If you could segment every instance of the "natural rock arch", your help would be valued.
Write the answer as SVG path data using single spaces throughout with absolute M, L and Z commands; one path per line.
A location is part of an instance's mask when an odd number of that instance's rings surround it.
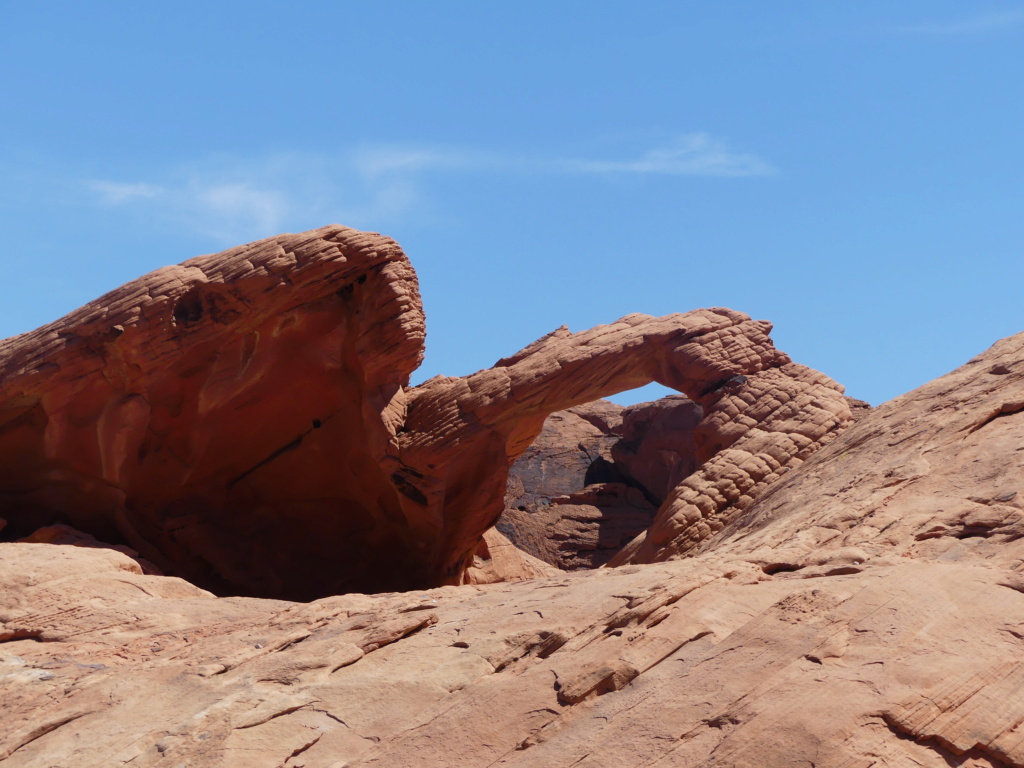
M 507 467 L 535 438 L 550 413 L 653 382 L 679 390 L 701 405 L 705 415 L 695 434 L 701 469 L 678 486 L 662 507 L 647 537 L 633 543 L 614 563 L 653 561 L 686 554 L 719 529 L 759 491 L 839 433 L 852 419 L 841 387 L 822 373 L 795 363 L 774 347 L 768 335 L 772 325 L 728 309 L 707 309 L 655 318 L 635 313 L 609 325 L 574 334 L 562 328 L 488 369 L 462 378 L 437 377 L 409 391 L 404 431 L 399 436 L 397 486 L 408 489 L 401 502 L 408 518 L 423 521 L 419 539 L 436 542 L 431 581 L 456 582 L 473 556 L 476 542 L 501 514 Z
M 483 534 L 500 515 L 508 465 L 531 443 L 549 413 L 655 381 L 683 392 L 704 406 L 705 417 L 697 432 L 702 468 L 676 488 L 645 540 L 635 542 L 619 560 L 648 561 L 691 552 L 778 475 L 828 441 L 851 420 L 841 386 L 773 348 L 769 324 L 728 309 L 701 310 L 658 318 L 636 315 L 574 335 L 563 327 L 487 370 L 459 378 L 438 377 L 409 389 L 409 376 L 423 357 L 424 325 L 415 272 L 397 244 L 383 236 L 332 226 L 296 235 L 283 235 L 151 272 L 45 327 L 0 343 L 0 512 L 11 538 L 52 522 L 67 522 L 106 540 L 127 542 L 160 567 L 215 591 L 301 599 L 348 591 L 379 591 L 459 583 Z

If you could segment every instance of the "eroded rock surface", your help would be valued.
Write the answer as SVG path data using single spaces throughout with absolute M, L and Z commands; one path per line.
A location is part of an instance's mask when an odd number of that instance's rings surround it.
M 698 469 L 696 433 L 703 416 L 702 408 L 685 396 L 675 395 L 627 407 L 622 414 L 622 437 L 611 449 L 612 460 L 619 472 L 639 486 L 653 503 L 660 506 L 676 485 Z
M 489 369 L 461 378 L 436 377 L 409 391 L 407 420 L 399 439 L 399 484 L 407 489 L 405 505 L 436 523 L 423 531 L 424 540 L 439 541 L 434 557 L 436 580 L 456 582 L 472 561 L 479 538 L 502 515 L 507 473 L 505 468 L 534 441 L 548 414 L 655 381 L 683 392 L 700 405 L 705 415 L 694 435 L 700 469 L 687 480 L 694 487 L 679 503 L 672 497 L 658 514 L 651 535 L 623 556 L 636 562 L 682 556 L 727 523 L 767 486 L 833 439 L 851 422 L 851 413 L 840 386 L 826 376 L 794 362 L 771 344 L 769 323 L 720 307 L 661 317 L 630 315 L 612 324 L 573 334 L 561 328 Z
M 155 271 L 38 330 L 0 343 L 0 514 L 9 524 L 3 535 L 16 539 L 43 525 L 61 521 L 108 541 L 124 541 L 165 570 L 220 592 L 306 597 L 327 592 L 395 588 L 423 578 L 418 547 L 382 459 L 402 420 L 404 387 L 422 357 L 424 323 L 415 275 L 401 249 L 390 239 L 337 226 L 298 235 L 284 235 Z
M 649 536 L 623 556 L 636 562 L 685 555 L 732 520 L 761 491 L 844 429 L 852 417 L 839 384 L 791 360 L 771 344 L 770 324 L 727 309 L 708 309 L 657 318 L 637 314 L 576 334 L 562 328 L 485 371 L 459 378 L 437 377 L 415 388 L 406 385 L 423 352 L 423 318 L 414 271 L 398 246 L 386 237 L 334 226 L 296 235 L 283 235 L 153 272 L 36 331 L 0 343 L 0 511 L 6 539 L 18 539 L 41 526 L 65 523 L 105 541 L 127 544 L 164 571 L 219 593 L 306 599 L 340 592 L 393 590 L 460 583 L 502 510 L 508 466 L 531 444 L 549 414 L 654 380 L 688 394 L 706 414 L 694 434 L 700 469 L 672 493 Z
M 999 341 L 985 352 L 949 374 L 874 409 L 800 469 L 774 487 L 724 529 L 701 545 L 700 551 L 767 548 L 795 560 L 821 551 L 854 547 L 866 555 L 896 554 L 901 557 L 951 562 L 970 560 L 1018 570 L 1024 563 L 1024 333 Z
M 860 768 L 1024 768 L 1024 494 L 1024 338 L 1023 334 L 1004 340 L 951 374 L 876 409 L 737 511 L 678 560 L 570 573 L 511 584 L 468 585 L 380 595 L 347 594 L 301 603 L 241 597 L 218 598 L 178 578 L 146 575 L 132 558 L 57 528 L 39 536 L 54 542 L 64 535 L 82 546 L 0 543 L 0 761 L 13 768 L 160 766 L 304 768 L 416 767 L 689 768 L 694 766 Z
M 13 768 L 188 765 L 335 768 L 342 766 L 625 768 L 716 766 L 760 768 L 813 765 L 823 768 L 1024 768 L 1024 662 L 1024 338 L 1023 334 L 1003 341 L 953 373 L 875 410 L 771 488 L 684 560 L 571 573 L 512 584 L 452 587 L 400 594 L 336 596 L 305 604 L 247 598 L 217 598 L 176 578 L 148 576 L 125 554 L 97 548 L 32 544 L 0 544 L 0 759 Z
M 789 363 L 720 387 L 698 399 L 706 414 L 696 432 L 698 459 L 703 462 L 698 470 L 674 487 L 661 507 L 652 526 L 617 555 L 611 564 L 653 562 L 691 555 L 743 512 L 763 491 L 838 436 L 852 421 L 849 405 L 841 395 L 841 389 L 828 377 L 804 366 Z

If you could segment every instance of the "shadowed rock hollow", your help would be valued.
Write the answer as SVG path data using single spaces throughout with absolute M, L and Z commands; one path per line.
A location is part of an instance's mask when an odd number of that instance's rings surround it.
M 619 557 L 641 563 L 683 555 L 726 526 L 765 487 L 835 437 L 852 419 L 840 386 L 824 375 L 792 362 L 770 342 L 770 324 L 727 309 L 706 309 L 658 318 L 635 314 L 575 335 L 563 327 L 487 370 L 464 377 L 438 377 L 409 389 L 409 377 L 422 358 L 425 325 L 414 271 L 398 245 L 383 236 L 332 226 L 296 235 L 283 235 L 153 272 L 49 325 L 0 344 L 0 512 L 11 540 L 50 523 L 65 522 L 107 541 L 127 543 L 165 571 L 217 592 L 306 599 L 329 594 L 410 589 L 461 583 L 483 536 L 502 513 L 508 466 L 530 445 L 550 413 L 655 381 L 685 393 L 704 409 L 694 437 L 701 468 L 673 490 L 650 531 Z
M 554 413 L 545 422 L 541 434 L 510 468 L 504 512 L 496 525 L 517 547 L 560 569 L 571 570 L 603 566 L 626 544 L 650 525 L 658 508 L 675 485 L 698 467 L 693 434 L 701 418 L 701 407 L 682 395 L 672 395 L 656 401 L 625 407 L 603 400 Z

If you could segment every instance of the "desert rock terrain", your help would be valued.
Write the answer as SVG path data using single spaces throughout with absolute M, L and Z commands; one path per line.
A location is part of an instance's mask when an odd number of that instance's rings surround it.
M 574 335 L 563 327 L 487 370 L 464 377 L 436 377 L 414 388 L 407 384 L 423 357 L 424 321 L 415 272 L 399 246 L 389 238 L 335 226 L 296 235 L 283 235 L 155 271 L 34 332 L 0 343 L 0 517 L 21 536 L 47 524 L 66 523 L 108 542 L 129 545 L 162 570 L 217 593 L 306 600 L 351 591 L 403 590 L 463 582 L 485 534 L 503 513 L 508 466 L 530 445 L 551 413 L 654 381 L 675 387 L 699 401 L 705 415 L 695 434 L 701 467 L 689 488 L 662 513 L 649 541 L 631 559 L 654 559 L 653 543 L 680 552 L 721 528 L 767 484 L 835 437 L 852 419 L 839 385 L 774 349 L 769 324 L 728 309 L 699 310 L 658 318 L 637 314 Z
M 414 273 L 397 245 L 382 237 L 331 227 L 271 239 L 144 277 L 51 325 L 0 344 L 0 516 L 6 523 L 0 548 L 0 763 L 18 766 L 305 766 L 548 766 L 570 768 L 677 766 L 863 768 L 1024 766 L 1024 334 L 1005 339 L 953 372 L 873 410 L 852 407 L 838 384 L 774 349 L 767 324 L 723 308 L 657 318 L 636 315 L 576 335 L 562 329 L 480 373 L 407 387 L 423 346 L 422 319 Z M 515 547 L 491 525 L 559 488 L 573 504 L 617 481 L 586 476 L 598 458 L 646 502 L 649 524 L 602 569 L 574 560 L 566 572 Z M 638 443 L 615 408 L 577 406 L 652 380 L 680 389 L 701 412 L 680 447 L 653 428 Z M 555 521 L 529 516 L 507 530 L 515 537 L 531 525 L 537 555 L 550 554 Z M 566 448 L 550 476 L 531 442 Z M 551 413 L 567 423 L 565 440 L 544 424 Z M 594 528 L 581 525 L 572 536 L 592 542 Z

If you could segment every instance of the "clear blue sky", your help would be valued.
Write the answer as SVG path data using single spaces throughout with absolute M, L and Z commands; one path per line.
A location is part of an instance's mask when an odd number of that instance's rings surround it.
M 503 2 L 52 2 L 5 3 L 0 51 L 0 233 L 0 337 L 32 329 L 153 268 L 265 236 L 338 222 L 395 236 L 418 268 L 428 317 L 428 357 L 417 379 L 483 368 L 563 323 L 578 331 L 632 312 L 660 314 L 722 304 L 774 322 L 779 347 L 846 384 L 848 393 L 877 404 L 942 374 L 1024 325 L 1024 4 L 950 1 L 862 2 Z

